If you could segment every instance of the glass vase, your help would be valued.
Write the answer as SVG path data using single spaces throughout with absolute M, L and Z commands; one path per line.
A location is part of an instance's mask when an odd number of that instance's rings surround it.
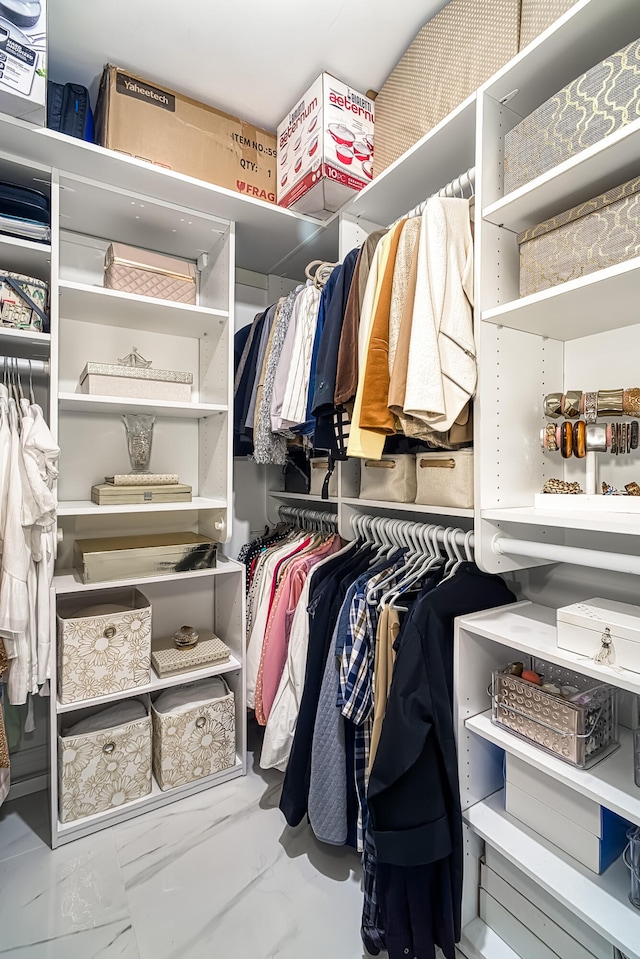
M 123 414 L 122 418 L 125 428 L 131 468 L 130 475 L 148 474 L 152 446 L 153 428 L 156 417 L 150 414 Z

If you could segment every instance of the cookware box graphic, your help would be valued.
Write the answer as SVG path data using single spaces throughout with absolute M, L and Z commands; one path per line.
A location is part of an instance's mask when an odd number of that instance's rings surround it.
M 278 204 L 306 213 L 322 216 L 339 208 L 353 191 L 361 190 L 372 179 L 374 139 L 374 106 L 372 101 L 324 72 L 314 83 L 279 126 L 277 131 L 278 149 Z

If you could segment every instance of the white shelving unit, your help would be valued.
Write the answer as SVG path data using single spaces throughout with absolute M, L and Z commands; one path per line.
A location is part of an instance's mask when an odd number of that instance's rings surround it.
M 505 812 L 503 759 L 506 751 L 553 779 L 617 813 L 630 822 L 640 825 L 640 792 L 633 782 L 632 736 L 630 730 L 620 727 L 620 749 L 586 771 L 553 757 L 491 722 L 487 689 L 493 669 L 527 653 L 635 693 L 640 692 L 640 675 L 603 666 L 556 647 L 555 611 L 527 602 L 458 618 L 456 625 L 454 663 L 455 712 L 462 807 L 467 830 L 465 837 L 465 886 L 463 906 L 464 941 L 473 944 L 469 956 L 494 956 L 494 952 L 483 947 L 484 925 L 478 915 L 476 874 L 483 851 L 481 840 L 496 849 L 527 876 L 630 959 L 640 959 L 639 915 L 629 901 L 629 873 L 620 859 L 598 877 Z
M 636 306 L 640 285 L 638 257 L 524 297 L 519 297 L 519 257 L 517 233 L 640 174 L 637 148 L 640 126 L 638 119 L 509 194 L 503 190 L 504 135 L 570 80 L 640 35 L 640 6 L 627 0 L 605 4 L 582 0 L 485 84 L 478 94 L 476 205 L 483 215 L 476 218 L 476 334 L 480 367 L 476 412 L 476 554 L 482 567 L 493 573 L 524 569 L 562 558 L 588 564 L 589 552 L 579 555 L 571 547 L 592 551 L 595 564 L 608 562 L 593 551 L 633 555 L 640 526 L 636 513 L 610 515 L 606 510 L 542 508 L 534 500 L 549 477 L 585 483 L 585 461 L 544 452 L 538 436 L 546 421 L 543 406 L 545 393 L 569 389 L 594 390 L 635 385 L 638 371 L 632 357 L 640 340 L 640 327 Z M 622 488 L 638 472 L 637 454 L 596 457 L 600 479 Z M 509 553 L 509 540 L 519 541 Z
M 152 608 L 152 638 L 170 635 L 185 621 L 211 629 L 229 646 L 231 654 L 227 662 L 162 678 L 152 668 L 149 684 L 125 691 L 102 695 L 81 702 L 61 703 L 56 694 L 51 696 L 51 728 L 58 733 L 51 738 L 51 770 L 57 769 L 58 735 L 86 709 L 94 711 L 111 703 L 142 695 L 153 696 L 163 689 L 219 675 L 224 677 L 235 696 L 236 762 L 229 769 L 186 785 L 162 791 L 153 778 L 150 795 L 104 812 L 66 823 L 57 820 L 58 788 L 56 775 L 51 776 L 52 846 L 57 846 L 189 795 L 245 774 L 246 770 L 246 702 L 244 686 L 245 643 L 244 566 L 224 557 L 214 569 L 135 580 L 116 581 L 88 586 L 80 583 L 75 573 L 66 571 L 56 575 L 52 592 L 54 610 L 56 596 L 86 594 L 88 604 L 95 604 L 98 593 L 107 602 L 110 591 L 127 586 L 137 586 L 150 601 Z M 57 689 L 57 664 L 52 661 L 51 687 Z

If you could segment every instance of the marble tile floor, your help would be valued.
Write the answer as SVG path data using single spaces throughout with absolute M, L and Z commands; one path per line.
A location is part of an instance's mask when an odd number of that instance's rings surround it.
M 0 811 L 0 956 L 21 959 L 327 959 L 362 959 L 364 954 L 358 931 L 362 901 L 360 859 L 352 852 L 318 843 L 306 824 L 290 830 L 277 807 L 282 776 L 260 770 L 249 752 L 249 775 L 51 851 L 46 840 L 48 830 L 45 793 L 36 794 L 6 805 Z

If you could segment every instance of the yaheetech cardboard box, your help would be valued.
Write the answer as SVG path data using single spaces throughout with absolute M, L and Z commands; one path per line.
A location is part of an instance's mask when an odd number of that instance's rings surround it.
M 37 124 L 45 125 L 46 109 L 47 0 L 11 0 L 0 5 L 0 112 L 24 119 Z
M 340 208 L 354 192 L 361 190 L 373 178 L 374 122 L 374 105 L 372 101 L 327 73 L 323 72 L 277 128 L 277 193 L 279 205 L 321 218 Z
M 97 140 L 105 147 L 223 187 L 268 202 L 276 203 L 276 139 L 272 134 L 238 118 L 187 97 L 168 88 L 108 64 L 103 71 L 96 111 Z

